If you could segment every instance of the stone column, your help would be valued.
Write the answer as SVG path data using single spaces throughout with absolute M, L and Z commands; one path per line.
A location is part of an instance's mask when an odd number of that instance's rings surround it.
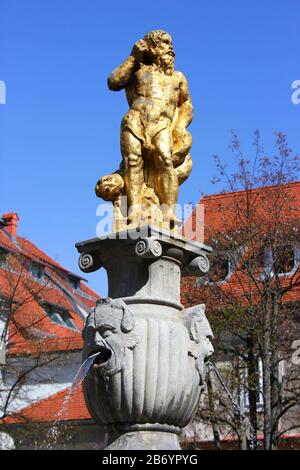
M 146 226 L 139 233 L 135 230 L 117 233 L 114 238 L 97 238 L 76 244 L 80 255 L 79 266 L 85 273 L 104 267 L 108 274 L 109 294 L 108 299 L 100 299 L 87 319 L 84 330 L 84 359 L 96 352 L 100 353 L 84 381 L 84 394 L 89 411 L 97 423 L 107 429 L 109 437 L 107 449 L 180 449 L 178 438 L 182 428 L 190 422 L 196 410 L 203 384 L 205 372 L 204 361 L 214 352 L 210 340 L 213 335 L 204 313 L 204 304 L 184 309 L 180 302 L 180 283 L 181 275 L 193 274 L 199 276 L 206 274 L 209 269 L 208 255 L 211 251 L 210 247 Z

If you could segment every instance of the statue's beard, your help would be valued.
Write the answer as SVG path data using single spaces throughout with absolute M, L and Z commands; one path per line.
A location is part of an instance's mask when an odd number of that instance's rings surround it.
M 166 74 L 168 75 L 172 75 L 174 71 L 174 56 L 171 54 L 166 54 L 162 56 L 160 56 L 158 57 L 157 64 L 160 69 Z

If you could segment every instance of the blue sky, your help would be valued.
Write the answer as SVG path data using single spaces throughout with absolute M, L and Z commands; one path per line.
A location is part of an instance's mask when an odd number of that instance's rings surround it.
M 7 103 L 0 106 L 0 212 L 17 211 L 20 217 L 19 233 L 29 238 L 67 268 L 79 273 L 74 242 L 94 237 L 97 222 L 96 209 L 99 201 L 94 194 L 94 186 L 98 177 L 115 169 L 120 161 L 119 140 L 120 121 L 127 108 L 124 94 L 110 92 L 105 84 L 108 74 L 127 57 L 134 42 L 151 29 L 164 29 L 172 33 L 176 55 L 176 68 L 187 75 L 195 111 L 192 125 L 194 169 L 187 183 L 181 188 L 180 202 L 197 202 L 202 192 L 209 194 L 219 190 L 210 182 L 215 172 L 212 155 L 217 154 L 232 165 L 232 158 L 228 149 L 231 128 L 235 128 L 239 134 L 245 151 L 251 151 L 253 129 L 260 128 L 266 152 L 272 155 L 275 130 L 286 132 L 292 149 L 299 151 L 300 106 L 291 103 L 291 83 L 300 78 L 299 58 L 300 42 L 299 28 L 300 16 L 300 0 L 245 0 L 123 1 L 108 2 L 100 0 L 0 0 L 0 79 L 5 81 L 7 89 Z M 106 274 L 100 271 L 86 276 L 90 285 L 102 295 L 106 295 Z

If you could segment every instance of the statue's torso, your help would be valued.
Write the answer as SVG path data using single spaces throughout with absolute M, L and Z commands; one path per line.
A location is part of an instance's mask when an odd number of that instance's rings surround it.
M 145 66 L 136 72 L 126 87 L 126 93 L 130 109 L 123 119 L 123 126 L 129 127 L 131 131 L 144 141 L 146 140 L 150 142 L 151 138 L 158 132 L 164 128 L 170 127 L 178 104 L 180 80 L 176 72 L 171 75 L 167 75 L 152 67 Z

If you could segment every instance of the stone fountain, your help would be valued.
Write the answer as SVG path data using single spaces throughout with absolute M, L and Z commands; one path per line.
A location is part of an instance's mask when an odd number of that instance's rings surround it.
M 122 163 L 116 173 L 101 178 L 96 185 L 96 194 L 114 203 L 114 227 L 112 235 L 92 239 L 75 244 L 80 254 L 79 266 L 86 274 L 104 267 L 108 276 L 108 298 L 99 300 L 87 319 L 83 332 L 84 344 L 83 360 L 99 352 L 84 381 L 84 396 L 91 415 L 108 433 L 108 449 L 180 449 L 178 435 L 191 420 L 197 408 L 205 377 L 205 362 L 213 351 L 210 339 L 213 335 L 201 304 L 184 310 L 180 302 L 180 281 L 182 275 L 202 276 L 208 273 L 210 247 L 198 242 L 189 240 L 176 233 L 178 222 L 175 216 L 174 205 L 177 201 L 178 187 L 191 171 L 191 137 L 186 129 L 191 120 L 192 109 L 186 80 L 181 72 L 174 71 L 174 55 L 171 37 L 163 31 L 152 31 L 136 43 L 129 58 L 114 71 L 109 79 L 109 88 L 117 90 L 125 87 L 131 108 L 122 121 L 121 134 Z M 128 211 L 121 208 L 120 199 L 128 198 Z

